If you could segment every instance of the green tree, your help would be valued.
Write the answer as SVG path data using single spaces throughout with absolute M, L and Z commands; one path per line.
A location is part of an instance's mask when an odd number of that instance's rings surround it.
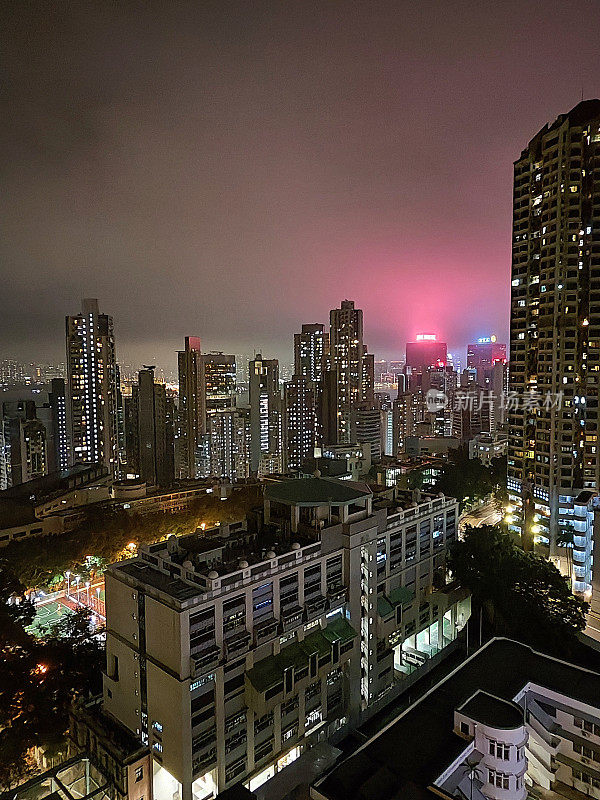
M 0 562 L 0 646 L 7 642 L 14 642 L 22 639 L 24 632 L 24 627 L 31 623 L 35 615 L 35 608 L 33 604 L 26 596 L 26 588 L 9 567 L 6 562 Z
M 46 587 L 58 576 L 62 576 L 67 569 L 87 579 L 91 573 L 100 573 L 105 565 L 122 558 L 128 543 L 149 544 L 165 538 L 170 534 L 183 535 L 192 533 L 202 524 L 209 528 L 218 522 L 230 522 L 244 518 L 249 510 L 261 502 L 262 492 L 260 486 L 242 486 L 235 489 L 230 497 L 225 500 L 214 494 L 201 495 L 186 511 L 173 514 L 157 512 L 141 516 L 108 506 L 94 505 L 85 510 L 86 517 L 77 529 L 48 539 L 49 546 L 41 546 L 41 539 L 34 539 L 12 543 L 3 550 L 7 563 L 22 582 L 30 588 Z
M 462 446 L 450 452 L 448 461 L 444 466 L 435 488 L 448 496 L 455 497 L 459 502 L 461 510 L 467 505 L 468 501 L 480 500 L 492 493 L 501 493 L 506 484 L 506 458 L 493 459 L 490 467 L 484 466 L 479 459 L 469 459 L 468 447 Z
M 451 549 L 449 565 L 456 578 L 471 591 L 475 607 L 483 609 L 492 632 L 509 636 L 546 650 L 552 649 L 563 654 L 576 646 L 577 640 L 576 634 L 584 629 L 588 604 L 573 595 L 567 581 L 550 561 L 533 553 L 524 551 L 513 543 L 512 539 L 495 526 L 467 527 L 461 540 L 456 542 Z
M 33 745 L 55 743 L 63 739 L 68 725 L 68 713 L 73 697 L 99 691 L 104 660 L 103 646 L 97 632 L 90 628 L 90 614 L 86 609 L 65 616 L 61 621 L 45 630 L 40 638 L 33 637 L 24 627 L 33 619 L 33 607 L 25 600 L 18 604 L 14 601 L 23 593 L 22 585 L 5 566 L 0 572 L 0 723 L 0 788 L 8 789 L 28 775 L 31 769 L 29 750 Z

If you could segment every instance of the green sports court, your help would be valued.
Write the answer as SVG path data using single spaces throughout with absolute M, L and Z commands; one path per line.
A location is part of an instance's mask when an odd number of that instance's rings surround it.
M 71 613 L 69 609 L 62 604 L 55 602 L 50 602 L 43 605 L 37 606 L 35 618 L 28 630 L 35 635 L 39 635 L 44 628 L 57 622 L 64 618 L 65 615 Z

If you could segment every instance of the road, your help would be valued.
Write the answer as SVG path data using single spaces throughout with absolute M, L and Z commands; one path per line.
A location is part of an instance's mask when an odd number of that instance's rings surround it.
M 465 512 L 464 512 L 459 521 L 459 528 L 462 529 L 468 525 L 475 527 L 479 527 L 485 525 L 497 525 L 501 520 L 501 514 L 497 510 L 492 501 Z

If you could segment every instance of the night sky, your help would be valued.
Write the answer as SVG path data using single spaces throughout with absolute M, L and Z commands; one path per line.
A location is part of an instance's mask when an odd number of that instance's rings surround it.
M 470 2 L 227 2 L 8 2 L 3 3 L 2 197 L 0 355 L 42 360 L 64 355 L 64 314 L 78 312 L 81 296 L 98 296 L 103 311 L 114 314 L 120 358 L 175 367 L 174 353 L 188 333 L 202 336 L 206 348 L 289 356 L 293 332 L 304 322 L 328 321 L 328 310 L 348 296 L 365 310 L 365 339 L 378 357 L 397 357 L 418 330 L 436 331 L 458 350 L 472 338 L 494 332 L 505 340 L 508 332 L 512 163 L 535 132 L 581 99 L 600 96 L 599 0 Z

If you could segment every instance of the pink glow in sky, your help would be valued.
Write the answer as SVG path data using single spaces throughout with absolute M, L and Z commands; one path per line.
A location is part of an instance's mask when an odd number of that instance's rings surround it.
M 64 315 L 78 310 L 81 297 L 98 296 L 103 311 L 114 314 L 121 357 L 173 367 L 185 335 L 200 335 L 205 347 L 291 357 L 292 334 L 305 322 L 328 321 L 328 311 L 348 297 L 365 310 L 365 340 L 378 357 L 401 357 L 406 340 L 427 329 L 464 354 L 467 343 L 492 332 L 507 341 L 513 161 L 539 128 L 586 97 L 600 94 L 600 7 L 596 0 L 530 2 L 453 0 L 259 3 L 236 2 L 48 4 L 34 1 L 0 9 L 6 20 L 3 202 L 1 353 L 27 358 L 60 357 L 64 348 Z

